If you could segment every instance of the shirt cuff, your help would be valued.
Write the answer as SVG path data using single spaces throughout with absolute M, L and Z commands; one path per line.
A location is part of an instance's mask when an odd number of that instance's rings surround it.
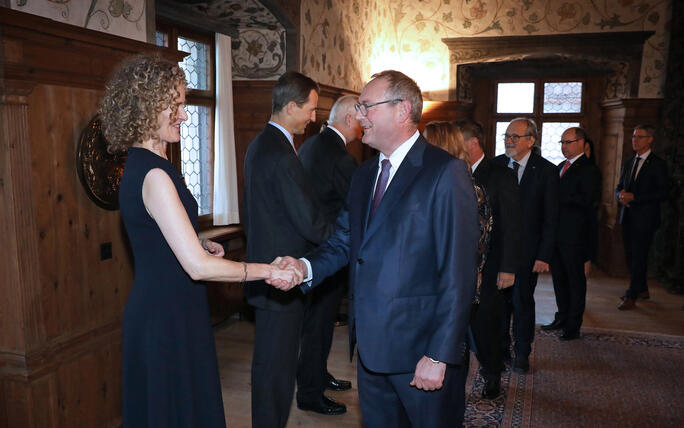
M 305 258 L 300 258 L 299 260 L 305 263 L 307 270 L 307 276 L 303 279 L 303 283 L 309 283 L 311 282 L 313 278 L 312 271 L 311 263 Z

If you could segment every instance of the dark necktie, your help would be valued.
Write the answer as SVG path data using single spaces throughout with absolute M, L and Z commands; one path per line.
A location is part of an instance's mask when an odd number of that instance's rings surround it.
M 639 163 L 641 160 L 641 158 L 637 156 L 635 159 L 629 182 L 627 186 L 626 185 L 627 190 L 631 189 L 632 186 L 634 181 L 635 181 L 639 165 Z
M 384 159 L 381 163 L 381 171 L 376 184 L 371 211 L 371 217 L 373 216 L 379 206 L 380 202 L 383 197 L 387 186 L 391 164 L 389 159 Z
M 518 162 L 514 161 L 513 161 L 512 165 L 515 176 L 517 181 L 519 181 L 518 174 L 520 165 Z

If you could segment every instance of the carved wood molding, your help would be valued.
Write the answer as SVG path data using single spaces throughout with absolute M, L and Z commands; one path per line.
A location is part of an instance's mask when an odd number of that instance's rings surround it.
M 5 208 L 9 236 L 5 236 L 5 244 L 11 247 L 13 256 L 6 261 L 10 274 L 8 283 L 2 286 L 10 288 L 13 298 L 20 306 L 15 328 L 21 328 L 25 332 L 30 332 L 30 337 L 40 337 L 45 334 L 40 317 L 41 307 L 39 291 L 40 274 L 39 248 L 36 232 L 35 210 L 31 174 L 27 172 L 27 166 L 31 164 L 30 142 L 29 137 L 27 96 L 32 89 L 32 85 L 8 81 L 0 105 L 0 122 L 3 138 L 0 142 L 0 149 L 7 157 L 7 161 L 3 166 L 6 170 L 4 188 L 11 202 Z
M 0 379 L 6 379 L 29 382 L 33 381 L 53 371 L 57 366 L 74 360 L 85 354 L 91 354 L 104 347 L 121 342 L 121 320 L 117 319 L 107 324 L 68 338 L 60 337 L 43 344 L 38 348 L 25 352 L 14 350 L 0 349 Z
M 473 37 L 442 38 L 449 50 L 450 75 L 449 100 L 460 99 L 467 91 L 460 88 L 470 83 L 460 81 L 465 78 L 460 71 L 459 65 L 477 62 L 493 62 L 559 56 L 604 62 L 625 63 L 628 83 L 625 95 L 635 96 L 638 91 L 639 77 L 644 42 L 653 35 L 654 31 L 635 31 L 629 32 L 580 33 L 547 35 L 523 36 Z
M 109 75 L 123 58 L 140 53 L 156 53 L 173 61 L 181 61 L 186 54 L 170 48 L 158 47 L 154 45 L 54 21 L 43 17 L 3 8 L 0 17 L 0 36 L 4 51 L 0 59 L 1 74 L 4 79 L 28 81 L 36 83 L 65 85 L 76 87 L 102 89 Z
M 622 59 L 624 60 L 641 59 L 643 43 L 655 33 L 651 31 L 636 31 L 634 32 L 616 32 L 523 36 L 481 37 L 469 37 L 447 38 L 442 39 L 449 49 L 451 63 L 464 63 L 484 60 L 489 61 L 504 58 L 527 56 L 537 54 L 558 54 L 577 55 L 585 58 L 589 57 Z

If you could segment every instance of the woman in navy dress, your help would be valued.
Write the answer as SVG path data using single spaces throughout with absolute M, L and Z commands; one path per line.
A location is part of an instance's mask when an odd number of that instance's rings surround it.
M 166 157 L 166 144 L 180 142 L 180 124 L 188 118 L 185 109 L 185 75 L 178 65 L 155 56 L 139 56 L 124 63 L 108 83 L 101 111 L 103 127 L 110 152 L 129 151 L 119 191 L 121 214 L 134 255 L 135 278 L 123 315 L 122 372 L 123 427 L 226 427 L 214 341 L 203 280 L 240 282 L 263 279 L 278 286 L 300 279 L 295 271 L 278 269 L 275 265 L 239 263 L 224 259 L 223 247 L 209 240 L 199 241 L 197 234 L 197 203 L 176 170 Z

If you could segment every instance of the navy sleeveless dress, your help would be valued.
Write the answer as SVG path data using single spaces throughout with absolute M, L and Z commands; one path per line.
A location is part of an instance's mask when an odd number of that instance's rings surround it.
M 226 427 L 214 340 L 205 287 L 202 283 L 193 281 L 183 269 L 167 243 L 156 223 L 146 211 L 142 198 L 143 179 L 150 170 L 157 168 L 164 170 L 171 178 L 193 226 L 197 228 L 197 203 L 170 162 L 146 149 L 133 147 L 129 149 L 119 192 L 121 214 L 133 252 L 135 272 L 134 283 L 125 307 L 122 330 L 122 377 L 123 427 Z

